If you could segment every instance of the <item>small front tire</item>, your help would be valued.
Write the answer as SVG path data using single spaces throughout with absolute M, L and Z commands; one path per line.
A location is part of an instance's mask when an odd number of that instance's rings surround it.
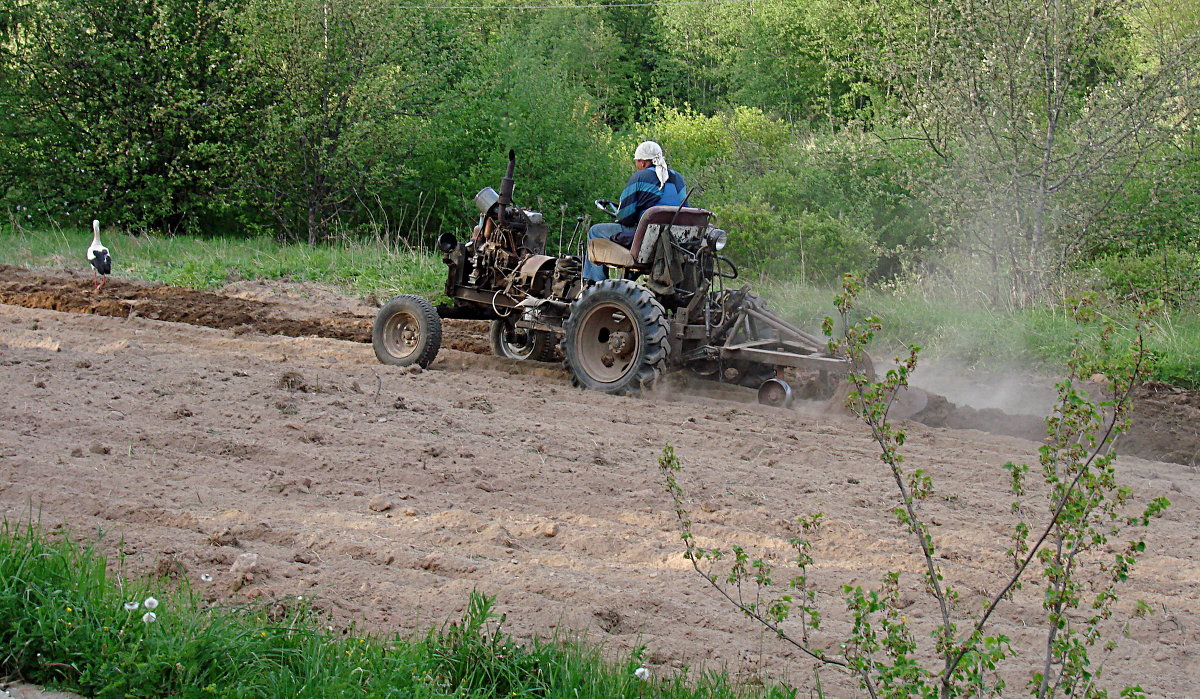
M 508 319 L 492 320 L 489 332 L 489 339 L 492 351 L 497 356 L 518 360 L 548 361 L 553 357 L 554 351 L 553 338 L 546 331 L 518 328 Z
M 424 369 L 432 363 L 440 348 L 442 332 L 441 320 L 432 304 L 425 298 L 414 295 L 401 295 L 392 299 L 379 310 L 373 324 L 372 343 L 376 355 L 381 363 L 398 366 L 418 365 Z

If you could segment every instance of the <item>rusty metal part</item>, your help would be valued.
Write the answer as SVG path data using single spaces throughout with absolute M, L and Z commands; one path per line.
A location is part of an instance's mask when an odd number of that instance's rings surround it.
M 720 326 L 721 332 L 727 332 L 724 343 L 720 349 L 720 356 L 725 360 L 755 362 L 766 365 L 785 366 L 825 371 L 843 376 L 851 366 L 846 358 L 828 356 L 827 343 L 783 320 L 766 308 L 762 301 L 744 289 L 728 297 L 727 319 Z
M 589 309 L 580 321 L 580 328 L 576 345 L 578 365 L 590 376 L 603 383 L 617 382 L 632 369 L 636 359 L 636 347 L 639 340 L 637 326 L 618 305 L 604 302 Z
M 536 275 L 555 261 L 557 258 L 545 255 L 530 255 L 521 264 L 519 268 L 517 281 L 520 286 L 527 289 L 532 289 Z
M 397 313 L 390 316 L 387 320 L 381 336 L 382 344 L 389 354 L 398 359 L 405 359 L 417 350 L 420 336 L 418 321 L 415 316 L 409 313 Z

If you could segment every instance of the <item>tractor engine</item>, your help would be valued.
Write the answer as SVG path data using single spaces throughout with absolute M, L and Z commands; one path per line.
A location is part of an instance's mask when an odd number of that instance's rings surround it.
M 579 291 L 582 262 L 576 257 L 556 258 L 545 254 L 548 227 L 541 213 L 516 206 L 512 203 L 515 154 L 510 150 L 508 167 L 498 192 L 490 187 L 483 188 L 473 199 L 481 214 L 469 241 L 459 243 L 451 233 L 443 234 L 438 243 L 450 268 L 445 295 L 455 300 L 454 307 L 439 309 L 447 317 L 511 317 L 505 309 L 526 298 L 568 303 Z M 462 304 L 464 294 L 473 297 L 474 304 Z M 487 303 L 482 312 L 479 308 L 480 300 Z

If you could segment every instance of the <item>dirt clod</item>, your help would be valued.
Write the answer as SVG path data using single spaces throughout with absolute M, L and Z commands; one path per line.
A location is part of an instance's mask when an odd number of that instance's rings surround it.
M 295 371 L 287 371 L 280 376 L 277 382 L 277 386 L 282 389 L 293 392 L 312 392 L 313 388 L 304 378 L 301 374 Z

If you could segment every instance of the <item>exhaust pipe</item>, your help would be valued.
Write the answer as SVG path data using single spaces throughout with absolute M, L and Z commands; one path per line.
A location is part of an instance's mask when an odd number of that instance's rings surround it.
M 512 203 L 512 199 L 514 187 L 515 155 L 515 150 L 510 149 L 509 154 L 509 161 L 505 175 L 501 181 L 499 197 L 497 201 L 498 207 L 498 219 L 500 223 L 504 223 L 505 213 L 506 207 Z

